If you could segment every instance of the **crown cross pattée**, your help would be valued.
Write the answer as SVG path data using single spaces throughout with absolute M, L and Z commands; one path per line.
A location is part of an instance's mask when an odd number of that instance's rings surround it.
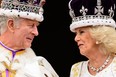
M 97 0 L 97 5 L 95 9 L 95 14 L 98 15 L 102 15 L 103 13 L 104 8 L 101 6 L 101 0 Z
M 114 10 L 111 8 L 113 7 L 111 7 L 108 12 L 109 12 L 109 16 L 112 17 L 114 16 Z M 115 5 L 114 4 L 114 6 L 115 6 Z
M 81 9 L 80 10 L 80 14 L 81 12 L 83 16 L 85 16 L 87 11 L 89 10 L 85 8 L 84 7 L 83 5 Z

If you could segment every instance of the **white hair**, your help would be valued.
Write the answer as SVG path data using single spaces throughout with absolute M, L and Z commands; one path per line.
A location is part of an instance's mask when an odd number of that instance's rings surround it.
M 0 16 L 0 35 L 4 33 L 6 30 L 7 26 L 5 25 L 7 25 L 7 21 L 10 19 L 12 19 L 14 22 L 16 28 L 18 23 L 19 25 L 19 19 L 21 18 L 17 17 L 10 17 L 4 16 Z

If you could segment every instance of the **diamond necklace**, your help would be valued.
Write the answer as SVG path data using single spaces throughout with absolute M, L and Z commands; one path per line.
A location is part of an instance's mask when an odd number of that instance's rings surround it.
M 98 68 L 96 68 L 91 65 L 89 65 L 89 68 L 94 71 L 97 72 L 102 71 L 100 70 L 104 70 L 102 69 L 107 65 L 110 60 L 110 56 L 109 54 L 108 58 L 107 58 L 102 66 Z

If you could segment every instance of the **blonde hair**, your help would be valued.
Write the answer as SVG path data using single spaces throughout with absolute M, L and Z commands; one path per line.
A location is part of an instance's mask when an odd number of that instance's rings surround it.
M 98 25 L 90 28 L 90 32 L 93 38 L 97 39 L 95 40 L 97 41 L 101 44 L 98 45 L 100 45 L 100 49 L 103 51 L 105 52 L 103 53 L 108 53 L 115 54 L 116 52 L 116 32 L 115 28 L 108 26 L 102 26 Z

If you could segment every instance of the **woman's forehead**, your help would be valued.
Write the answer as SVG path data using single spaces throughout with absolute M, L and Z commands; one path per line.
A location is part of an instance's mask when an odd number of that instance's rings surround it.
M 87 27 L 81 27 L 74 29 L 77 30 L 85 30 L 90 28 L 90 26 L 85 26 Z

